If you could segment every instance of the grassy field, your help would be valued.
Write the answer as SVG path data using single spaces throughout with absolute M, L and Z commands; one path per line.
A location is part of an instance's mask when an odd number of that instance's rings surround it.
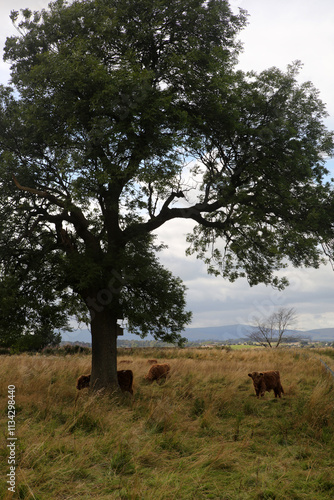
M 134 396 L 112 397 L 91 396 L 86 389 L 77 394 L 75 383 L 77 376 L 90 372 L 90 356 L 2 356 L 0 369 L 1 405 L 1 472 L 0 499 L 111 499 L 198 500 L 203 499 L 242 500 L 251 499 L 318 500 L 334 498 L 334 380 L 319 361 L 319 353 L 303 350 L 183 350 L 175 349 L 155 351 L 139 350 L 120 351 L 119 369 L 132 368 L 135 377 Z M 8 461 L 7 394 L 9 385 L 15 385 L 16 409 L 16 491 L 13 495 L 7 488 Z M 247 375 L 249 371 L 279 369 L 285 394 L 281 400 L 275 400 L 273 393 L 267 393 L 264 399 L 256 399 L 251 379 Z M 148 384 L 143 378 L 148 370 L 147 357 L 171 364 L 171 376 L 164 385 Z M 320 355 L 333 370 L 334 359 L 327 355 L 329 351 Z
M 229 347 L 234 350 L 247 349 L 263 349 L 260 346 L 256 345 L 238 344 L 233 345 L 233 344 Z

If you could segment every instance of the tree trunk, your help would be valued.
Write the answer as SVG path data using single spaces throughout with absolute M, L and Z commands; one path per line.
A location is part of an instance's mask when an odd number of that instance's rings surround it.
M 90 385 L 92 391 L 97 391 L 103 388 L 109 392 L 113 392 L 119 390 L 119 386 L 117 376 L 117 316 L 108 308 L 103 306 L 102 310 L 91 311 L 92 357 L 92 365 Z

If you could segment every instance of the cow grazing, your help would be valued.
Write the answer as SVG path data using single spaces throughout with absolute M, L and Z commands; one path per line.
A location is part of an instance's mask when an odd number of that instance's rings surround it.
M 277 395 L 281 398 L 281 394 L 284 393 L 283 387 L 282 387 L 280 379 L 280 375 L 279 371 L 266 371 L 262 372 L 252 372 L 247 375 L 252 378 L 255 391 L 258 398 L 260 394 L 262 398 L 267 390 L 268 391 L 274 390 L 275 398 L 278 396 Z
M 150 367 L 150 369 L 148 373 L 145 377 L 145 379 L 151 382 L 156 381 L 166 380 L 167 377 L 170 371 L 170 365 L 168 364 L 155 364 Z
M 90 383 L 90 379 L 91 375 L 90 374 L 88 375 L 82 375 L 77 379 L 77 383 L 76 388 L 79 390 L 83 389 L 87 387 L 89 387 Z
M 133 374 L 132 370 L 121 370 L 117 371 L 118 383 L 120 387 L 123 392 L 129 392 L 133 395 Z M 76 389 L 80 390 L 90 386 L 90 381 L 91 375 L 83 375 L 78 378 Z
M 132 370 L 120 370 L 122 371 L 117 371 L 118 382 L 120 387 L 123 392 L 129 392 L 133 395 L 133 374 Z

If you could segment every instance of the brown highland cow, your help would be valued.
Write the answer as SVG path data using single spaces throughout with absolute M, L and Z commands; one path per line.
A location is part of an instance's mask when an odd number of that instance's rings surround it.
M 118 382 L 120 387 L 123 392 L 129 392 L 133 395 L 133 374 L 132 370 L 120 370 L 122 371 L 117 371 Z
M 77 379 L 77 383 L 76 388 L 79 390 L 89 387 L 90 383 L 90 379 L 91 375 L 90 374 L 88 375 L 82 375 Z
M 252 378 L 255 391 L 258 398 L 260 394 L 262 398 L 267 390 L 268 391 L 274 390 L 275 398 L 278 396 L 277 395 L 281 398 L 281 394 L 284 393 L 283 387 L 282 387 L 280 379 L 280 375 L 279 371 L 266 371 L 262 372 L 252 372 L 247 375 Z
M 156 380 L 157 382 L 167 378 L 168 375 L 170 371 L 170 365 L 168 364 L 155 364 L 150 367 L 150 369 L 148 373 L 145 377 L 145 379 L 151 382 L 155 381 Z
M 133 395 L 133 374 L 132 370 L 122 370 L 117 372 L 118 382 L 120 387 L 123 392 L 129 392 Z M 78 378 L 76 389 L 80 390 L 90 386 L 90 380 L 91 374 L 87 375 L 83 375 Z

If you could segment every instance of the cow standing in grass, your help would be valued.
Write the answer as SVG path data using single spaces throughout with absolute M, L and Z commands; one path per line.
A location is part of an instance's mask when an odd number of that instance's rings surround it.
M 148 373 L 145 377 L 145 379 L 151 382 L 155 381 L 159 382 L 166 379 L 169 374 L 170 370 L 170 365 L 168 364 L 155 364 L 150 367 L 150 369 Z
M 117 371 L 118 383 L 120 387 L 123 392 L 129 392 L 133 395 L 133 374 L 132 370 L 121 370 Z M 81 375 L 78 379 L 76 389 L 80 390 L 90 386 L 90 382 L 91 374 L 87 375 Z
M 280 375 L 279 371 L 265 371 L 263 372 L 253 372 L 248 374 L 249 377 L 252 378 L 255 391 L 258 399 L 260 394 L 262 398 L 267 390 L 268 391 L 274 390 L 275 398 L 278 396 L 281 398 L 281 394 L 284 393 L 283 387 L 282 387 L 280 379 Z
M 90 383 L 90 379 L 91 375 L 89 374 L 87 375 L 82 375 L 77 379 L 77 383 L 76 388 L 79 390 L 89 387 Z

